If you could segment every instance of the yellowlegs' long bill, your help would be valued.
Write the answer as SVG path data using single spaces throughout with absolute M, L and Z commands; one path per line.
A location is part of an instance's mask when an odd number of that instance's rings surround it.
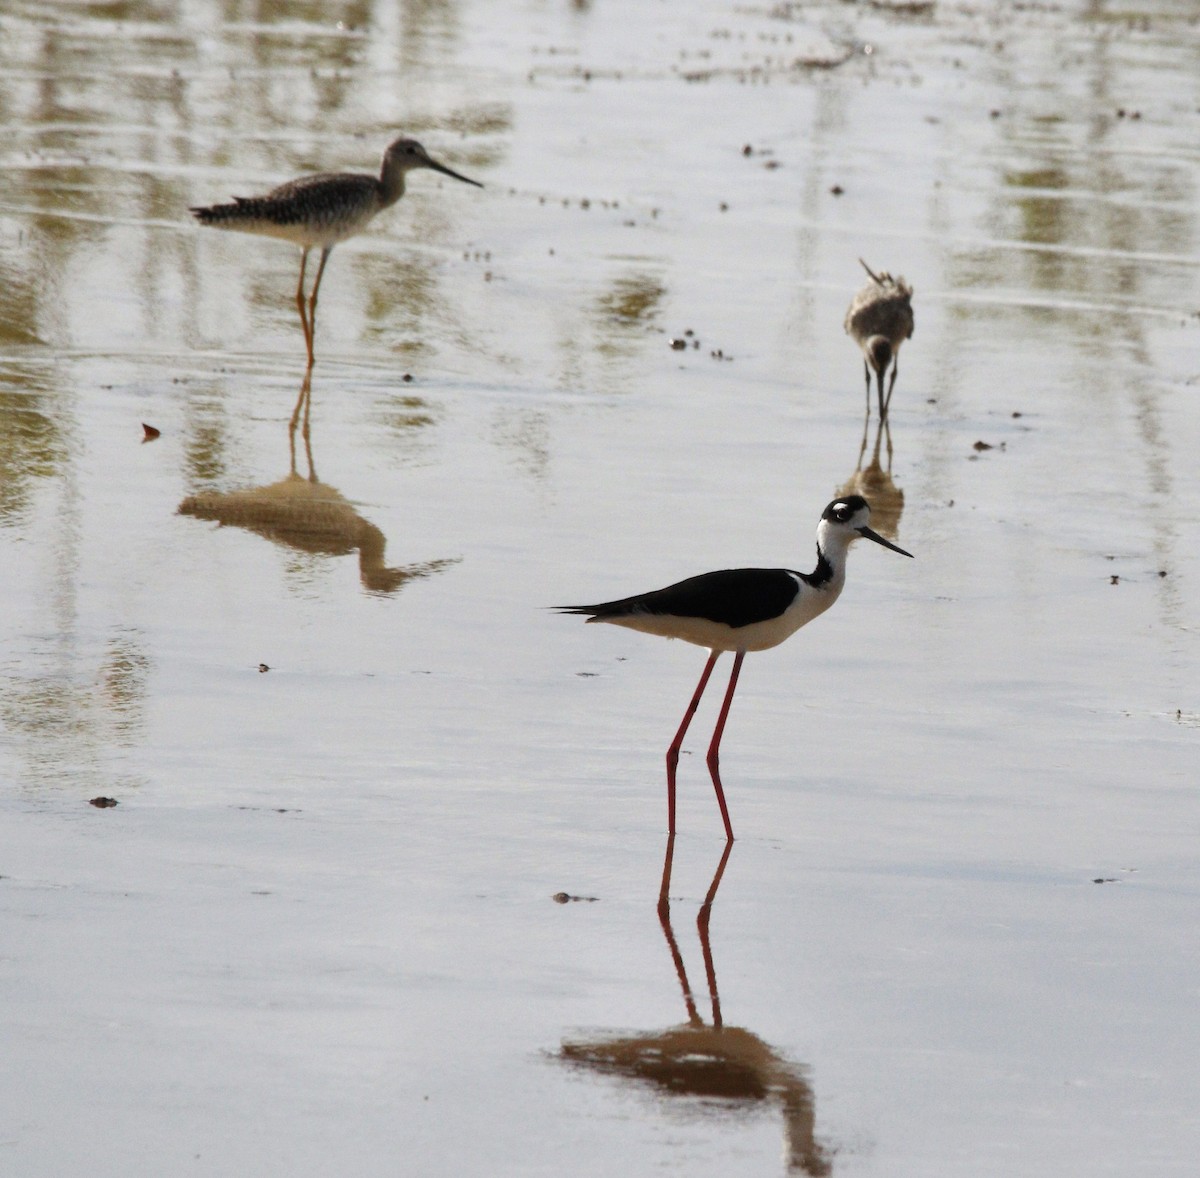
M 203 225 L 283 239 L 301 247 L 302 255 L 296 301 L 304 333 L 309 365 L 314 361 L 315 314 L 320 283 L 332 247 L 360 233 L 378 213 L 396 203 L 404 195 L 406 174 L 413 169 L 428 168 L 468 184 L 483 187 L 479 182 L 462 175 L 431 158 L 421 144 L 410 138 L 397 138 L 386 148 L 379 177 L 356 173 L 324 173 L 302 177 L 280 185 L 264 195 L 250 198 L 235 197 L 232 203 L 190 209 Z M 311 295 L 305 302 L 304 285 L 308 254 L 316 246 L 322 251 Z
M 729 682 L 706 757 L 728 841 L 734 838 L 719 772 L 719 746 L 745 654 L 775 647 L 834 604 L 844 585 L 847 553 L 852 542 L 861 536 L 908 557 L 912 555 L 869 528 L 870 505 L 860 496 L 852 495 L 833 500 L 824 510 L 817 531 L 817 566 L 811 574 L 787 569 L 730 569 L 701 574 L 656 591 L 594 605 L 556 607 L 560 612 L 586 616 L 589 622 L 606 622 L 669 638 L 676 638 L 708 648 L 711 653 L 677 732 L 667 752 L 668 824 L 670 834 L 675 833 L 675 779 L 681 745 L 720 654 L 728 650 L 735 655 Z
M 913 291 L 901 276 L 896 278 L 886 271 L 876 274 L 859 258 L 870 279 L 854 297 L 846 314 L 844 328 L 863 351 L 868 413 L 870 397 L 871 371 L 876 372 L 880 418 L 885 420 L 898 371 L 898 352 L 902 343 L 913 336 L 914 320 L 911 302 Z M 883 384 L 890 364 L 891 368 L 890 382 L 885 400 Z

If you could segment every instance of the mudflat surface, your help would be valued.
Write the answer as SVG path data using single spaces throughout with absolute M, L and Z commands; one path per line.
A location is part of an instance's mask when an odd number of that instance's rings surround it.
M 37 1 L 0 14 L 0 1012 L 0 1170 L 20 1176 L 810 1174 L 937 1178 L 1193 1175 L 1200 1150 L 1198 667 L 1200 602 L 1199 31 L 1191 5 L 564 3 L 72 5 Z M 667 850 L 663 755 L 705 660 L 701 649 L 557 616 L 543 607 L 642 592 L 712 567 L 812 565 L 816 519 L 832 495 L 856 487 L 876 502 L 876 523 L 916 558 L 858 544 L 837 606 L 782 647 L 747 658 L 721 761 L 737 840 L 728 859 L 703 759 L 727 658 L 684 748 L 668 922 L 655 913 Z M 486 188 L 413 172 L 403 201 L 333 253 L 321 291 L 308 446 L 288 430 L 306 364 L 294 297 L 299 252 L 288 244 L 200 228 L 186 211 L 318 170 L 375 170 L 385 144 L 404 133 Z M 913 283 L 916 332 L 902 348 L 888 441 L 865 416 L 861 358 L 841 320 L 863 277 L 858 258 Z

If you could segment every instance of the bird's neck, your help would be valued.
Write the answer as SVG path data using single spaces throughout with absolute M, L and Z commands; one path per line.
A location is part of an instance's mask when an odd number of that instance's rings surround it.
M 385 159 L 382 168 L 380 177 L 381 197 L 381 207 L 388 207 L 400 199 L 404 194 L 406 169 L 389 159 Z
M 845 561 L 846 551 L 844 547 L 834 546 L 828 552 L 819 541 L 817 547 L 817 566 L 807 579 L 813 587 L 828 591 L 839 592 L 845 578 Z

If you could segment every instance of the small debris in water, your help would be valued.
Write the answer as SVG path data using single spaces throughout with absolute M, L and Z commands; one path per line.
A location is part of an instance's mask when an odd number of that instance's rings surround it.
M 977 440 L 973 445 L 973 449 L 977 451 L 985 451 L 993 449 L 994 446 L 981 440 Z
M 552 899 L 559 904 L 565 904 L 571 902 L 597 902 L 599 897 L 591 896 L 572 895 L 566 892 L 561 892 L 553 894 Z
M 994 108 L 989 112 L 989 117 L 993 119 L 997 119 L 1001 117 L 1001 110 Z
M 727 202 L 722 201 L 719 205 L 719 211 L 724 212 L 728 211 L 729 207 Z
M 143 444 L 155 440 L 161 436 L 161 431 L 157 428 L 144 422 L 142 423 L 144 435 L 142 440 Z
M 753 149 L 750 144 L 746 144 L 742 149 L 742 153 L 741 154 L 745 157 L 750 157 L 753 153 Z
M 98 808 L 109 808 L 117 806 L 119 804 L 117 799 L 105 796 L 98 796 L 89 800 L 89 804 Z
M 1091 881 L 1095 884 L 1101 884 L 1115 882 L 1119 882 L 1117 878 L 1113 877 L 1096 877 Z
M 669 342 L 669 346 L 675 351 L 684 350 L 687 346 L 687 342 L 685 339 L 678 337 L 672 337 Z
M 844 188 L 839 184 L 834 184 L 829 190 L 832 195 L 836 197 L 839 197 L 844 194 Z

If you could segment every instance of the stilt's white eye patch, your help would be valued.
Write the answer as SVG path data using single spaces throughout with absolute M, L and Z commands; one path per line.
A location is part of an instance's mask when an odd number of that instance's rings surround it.
M 859 512 L 868 507 L 866 500 L 859 496 L 849 496 L 843 499 L 834 500 L 825 509 L 822 518 L 827 521 L 845 524 L 852 520 Z

